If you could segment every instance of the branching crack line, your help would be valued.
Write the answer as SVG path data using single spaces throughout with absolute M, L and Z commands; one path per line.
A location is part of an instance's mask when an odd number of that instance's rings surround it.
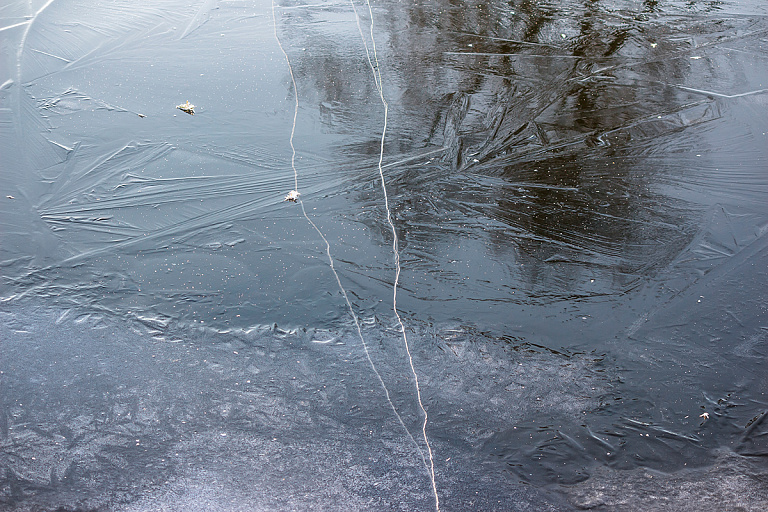
M 384 191 L 388 222 L 393 230 L 394 238 L 393 249 L 395 253 L 396 271 L 394 290 L 394 309 L 401 331 L 410 362 L 411 369 L 416 380 L 417 398 L 424 416 L 424 421 L 422 429 L 429 453 L 429 468 L 436 507 L 439 512 L 439 501 L 436 490 L 434 474 L 434 468 L 431 449 L 426 436 L 427 415 L 422 402 L 418 382 L 406 336 L 405 328 L 396 308 L 396 294 L 400 271 L 398 241 L 388 204 L 386 189 L 383 178 L 383 151 L 387 120 L 387 107 L 380 84 L 380 74 L 376 74 L 376 69 L 369 56 L 369 62 L 374 70 L 374 78 L 377 82 L 377 87 L 385 107 L 385 116 L 378 165 Z M 388 389 L 376 367 L 372 359 L 359 322 L 346 290 L 342 284 L 334 263 L 329 241 L 306 212 L 303 201 L 299 195 L 297 201 L 301 207 L 303 216 L 313 228 L 325 244 L 329 265 L 342 295 L 345 301 L 370 366 L 384 391 L 386 399 L 405 432 L 419 452 L 426 467 L 426 459 L 422 450 L 407 427 L 392 400 Z M 285 59 L 291 79 L 292 86 L 294 93 L 294 111 L 289 142 L 292 151 L 291 166 L 294 176 L 294 190 L 299 193 L 298 178 L 298 173 L 295 163 L 296 152 L 294 144 L 294 139 L 299 108 L 298 91 L 291 63 L 277 33 L 276 6 L 273 0 L 271 4 L 274 36 L 279 48 Z M 371 36 L 373 33 L 373 26 L 371 26 Z M 374 46 L 374 61 L 376 56 Z

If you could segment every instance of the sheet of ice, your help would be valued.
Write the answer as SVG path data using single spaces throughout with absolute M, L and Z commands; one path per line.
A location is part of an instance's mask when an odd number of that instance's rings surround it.
M 764 510 L 766 440 L 766 275 L 768 263 L 768 8 L 760 1 L 462 2 L 239 1 L 67 3 L 42 0 L 11 2 L 0 10 L 0 295 L 0 505 L 13 510 L 272 509 L 436 509 L 455 509 L 535 510 L 600 507 L 607 510 L 660 509 L 665 498 L 681 511 L 700 501 L 752 510 Z M 197 106 L 194 117 L 174 108 L 187 100 Z M 292 189 L 301 193 L 299 205 L 283 199 Z

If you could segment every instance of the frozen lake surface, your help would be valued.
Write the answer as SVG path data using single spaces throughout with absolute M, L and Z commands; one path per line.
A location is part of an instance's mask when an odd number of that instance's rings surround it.
M 768 6 L 761 0 L 743 1 L 339 1 L 303 2 L 232 0 L 108 2 L 8 1 L 0 11 L 0 507 L 10 511 L 497 510 L 767 510 L 768 502 Z M 176 106 L 194 104 L 194 116 Z

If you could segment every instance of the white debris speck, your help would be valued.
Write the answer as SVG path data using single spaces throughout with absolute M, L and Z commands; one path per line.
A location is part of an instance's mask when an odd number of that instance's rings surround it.
M 195 105 L 190 104 L 190 103 L 187 99 L 186 103 L 181 104 L 176 106 L 176 108 L 182 110 L 182 111 L 191 115 L 195 115 L 194 114 Z

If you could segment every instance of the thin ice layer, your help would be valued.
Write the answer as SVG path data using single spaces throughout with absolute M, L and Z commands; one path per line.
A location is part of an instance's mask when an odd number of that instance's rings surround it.
M 657 488 L 625 495 L 650 499 L 682 481 L 701 494 L 716 471 L 684 469 L 721 464 L 736 472 L 732 487 L 750 500 L 740 505 L 761 510 L 759 461 L 765 457 L 765 365 L 766 171 L 766 11 L 760 2 L 565 2 L 440 2 L 428 4 L 374 4 L 377 68 L 389 106 L 383 165 L 402 263 L 398 304 L 408 326 L 434 322 L 436 344 L 415 337 L 437 456 L 447 463 L 471 452 L 479 467 L 443 464 L 438 487 L 447 508 L 469 506 L 468 474 L 489 487 L 521 479 L 537 487 L 566 484 L 576 506 L 628 507 L 611 487 L 635 489 L 657 470 L 669 474 Z M 342 283 L 360 317 L 390 319 L 394 272 L 390 236 L 377 170 L 383 111 L 363 42 L 352 6 L 345 2 L 278 5 L 277 27 L 297 76 L 294 89 L 273 35 L 268 3 L 201 2 L 191 7 L 172 0 L 148 7 L 129 3 L 89 6 L 52 2 L 14 3 L 4 10 L 0 75 L 0 199 L 2 294 L 6 308 L 23 304 L 101 313 L 106 327 L 129 318 L 163 341 L 190 326 L 210 326 L 212 333 L 253 332 L 273 326 L 329 329 L 319 341 L 335 340 L 349 316 L 316 233 L 284 197 L 294 186 L 289 143 L 294 93 L 301 99 L 294 140 L 301 196 L 313 221 L 327 237 Z M 4 483 L 19 503 L 86 486 L 79 464 L 92 464 L 77 443 L 65 452 L 48 451 L 68 462 L 52 475 L 13 466 Z M 396 406 L 414 432 L 421 423 L 406 365 L 390 331 L 371 329 L 373 361 L 390 375 Z M 446 323 L 477 335 L 477 348 L 503 340 L 515 351 L 545 351 L 524 361 L 452 342 Z M 219 496 L 205 481 L 225 468 L 187 473 L 191 503 Z M 318 479 L 351 505 L 375 495 L 386 508 L 402 488 L 378 494 L 344 490 Z M 45 370 L 14 372 L 10 401 L 26 403 L 25 379 L 41 380 Z M 399 440 L 386 467 L 419 471 Z M 367 394 L 383 399 L 366 366 L 357 361 L 350 373 L 365 381 Z M 66 395 L 71 417 L 59 421 L 72 431 L 80 429 L 77 395 Z M 32 433 L 18 429 L 19 446 L 44 446 Z M 56 423 L 37 410 L 18 425 Z M 404 493 L 425 504 L 425 480 Z M 281 410 L 292 411 L 292 395 L 280 388 Z M 174 107 L 188 100 L 199 107 L 188 117 Z M 228 450 L 223 444 L 210 443 L 207 460 Z M 155 495 L 172 496 L 185 484 L 177 483 Z M 291 447 L 297 455 L 316 451 L 307 445 Z M 356 3 L 364 26 L 372 15 Z M 242 464 L 243 482 L 257 483 Z M 27 340 L 11 328 L 11 343 Z

